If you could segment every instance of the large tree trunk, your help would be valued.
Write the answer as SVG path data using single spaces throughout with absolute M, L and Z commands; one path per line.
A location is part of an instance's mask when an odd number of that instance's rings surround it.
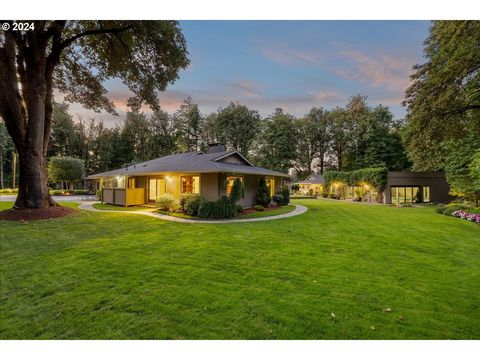
M 45 157 L 43 153 L 37 154 L 34 150 L 29 149 L 19 153 L 19 168 L 20 172 L 19 181 L 19 192 L 15 203 L 14 208 L 43 208 L 56 205 L 49 193 L 47 182 L 47 177 L 45 165 Z
M 3 153 L 4 152 L 0 151 L 0 189 L 2 189 L 4 188 L 3 171 Z
M 56 204 L 52 199 L 48 191 L 46 165 L 46 154 L 50 132 L 52 116 L 52 79 L 53 67 L 47 66 L 46 39 L 41 32 L 26 32 L 24 39 L 11 32 L 5 32 L 5 43 L 0 56 L 0 63 L 2 67 L 2 74 L 0 74 L 0 114 L 4 118 L 8 131 L 12 138 L 19 156 L 19 191 L 14 208 L 45 208 Z M 15 43 L 19 50 L 15 51 Z

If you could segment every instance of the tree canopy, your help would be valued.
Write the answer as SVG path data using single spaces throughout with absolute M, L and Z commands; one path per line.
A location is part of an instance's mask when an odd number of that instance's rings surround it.
M 404 137 L 414 168 L 418 170 L 436 170 L 443 169 L 445 165 L 445 158 L 449 150 L 444 145 L 445 141 L 461 139 L 470 134 L 480 138 L 480 21 L 433 21 L 430 29 L 430 33 L 425 42 L 424 51 L 426 62 L 414 66 L 414 73 L 411 78 L 413 82 L 406 92 L 404 104 L 408 106 L 407 127 Z

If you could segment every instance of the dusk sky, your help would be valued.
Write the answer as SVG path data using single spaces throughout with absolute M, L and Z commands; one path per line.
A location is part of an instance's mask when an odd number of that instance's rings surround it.
M 429 21 L 181 21 L 180 25 L 186 38 L 191 66 L 179 74 L 180 78 L 159 97 L 163 109 L 169 112 L 175 112 L 184 98 L 190 95 L 205 115 L 232 101 L 239 102 L 259 111 L 264 116 L 271 114 L 276 107 L 281 107 L 293 115 L 302 116 L 313 106 L 331 108 L 344 105 L 353 94 L 367 95 L 370 105 L 382 104 L 388 106 L 397 119 L 405 116 L 405 109 L 400 105 L 414 64 L 423 62 L 422 52 L 423 42 L 428 35 Z M 84 118 L 95 117 L 103 120 L 110 126 L 124 119 L 126 110 L 125 103 L 129 93 L 119 80 L 113 79 L 106 84 L 110 97 L 115 103 L 120 116 L 116 117 L 104 113 L 98 114 L 85 110 L 79 104 L 72 104 L 69 111 L 73 114 L 81 114 Z

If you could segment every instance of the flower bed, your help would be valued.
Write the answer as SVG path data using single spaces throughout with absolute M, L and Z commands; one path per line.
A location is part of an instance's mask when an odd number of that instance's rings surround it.
M 470 213 L 462 210 L 458 210 L 454 212 L 453 211 L 452 216 L 460 218 L 471 221 L 476 223 L 480 223 L 480 214 L 476 214 Z

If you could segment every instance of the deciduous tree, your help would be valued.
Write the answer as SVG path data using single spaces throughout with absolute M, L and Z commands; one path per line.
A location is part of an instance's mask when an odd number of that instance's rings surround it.
M 55 205 L 48 192 L 46 166 L 46 156 L 51 133 L 53 109 L 53 92 L 55 88 L 65 94 L 65 100 L 83 104 L 86 108 L 98 111 L 103 109 L 114 114 L 114 104 L 106 97 L 106 91 L 102 84 L 104 80 L 115 77 L 120 78 L 134 95 L 128 100 L 128 105 L 138 110 L 143 102 L 158 110 L 158 93 L 177 79 L 179 70 L 188 66 L 185 40 L 176 21 L 34 21 L 35 30 L 23 31 L 1 31 L 0 36 L 0 113 L 19 153 L 20 167 L 19 192 L 14 208 L 40 208 Z

